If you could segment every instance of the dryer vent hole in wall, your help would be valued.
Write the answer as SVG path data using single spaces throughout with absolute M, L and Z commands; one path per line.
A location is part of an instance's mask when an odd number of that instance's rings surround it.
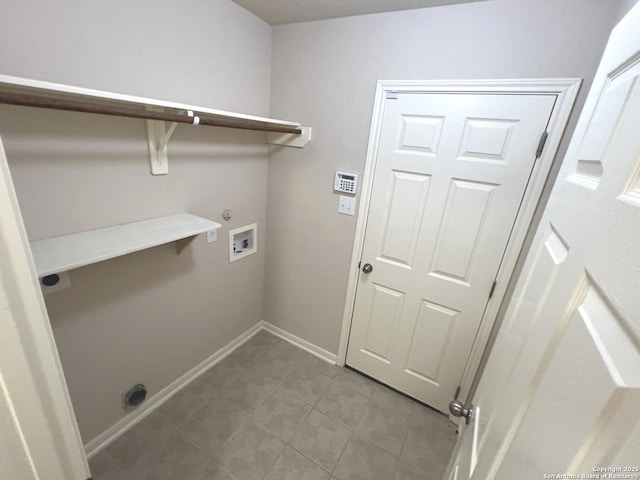
M 52 275 L 47 275 L 43 277 L 42 277 L 41 281 L 44 286 L 50 287 L 54 286 L 59 283 L 60 279 L 60 278 L 58 274 L 50 274 Z
M 65 289 L 71 286 L 69 272 L 68 271 L 46 275 L 40 278 L 40 284 L 43 295 L 47 295 Z
M 137 406 L 143 402 L 146 399 L 147 391 L 146 387 L 142 384 L 136 384 L 126 393 L 125 398 L 125 403 L 130 406 Z

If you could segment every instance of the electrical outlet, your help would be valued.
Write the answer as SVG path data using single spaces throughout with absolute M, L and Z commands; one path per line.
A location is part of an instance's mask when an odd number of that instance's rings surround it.
M 217 241 L 217 229 L 215 229 L 213 230 L 207 231 L 207 243 L 209 244 L 214 242 Z
M 344 214 L 346 215 L 355 216 L 355 208 L 356 202 L 355 198 L 341 195 L 339 197 L 338 213 Z

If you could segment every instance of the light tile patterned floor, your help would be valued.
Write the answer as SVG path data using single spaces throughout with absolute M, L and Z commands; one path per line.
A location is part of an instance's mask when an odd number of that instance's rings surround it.
M 447 418 L 350 370 L 330 365 L 265 331 L 261 331 L 229 356 L 190 384 L 156 411 L 105 449 L 89 462 L 95 480 L 440 480 L 452 451 L 456 434 Z

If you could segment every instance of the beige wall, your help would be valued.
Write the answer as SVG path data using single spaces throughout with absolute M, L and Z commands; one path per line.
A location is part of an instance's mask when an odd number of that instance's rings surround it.
M 218 242 L 208 246 L 202 235 L 179 257 L 171 244 L 71 271 L 72 288 L 45 297 L 47 306 L 83 438 L 86 443 L 125 415 L 121 395 L 132 385 L 142 381 L 154 394 L 262 319 L 265 248 L 261 237 L 258 254 L 229 265 L 226 238 L 229 229 L 257 221 L 264 233 L 268 150 L 264 134 L 221 129 L 179 126 L 169 146 L 169 176 L 152 177 L 149 170 L 144 121 L 4 106 L 0 108 L 0 128 L 30 240 L 185 211 L 223 222 Z M 269 115 L 271 27 L 228 0 L 190 0 L 185 2 L 125 1 L 93 1 L 36 2 L 28 0 L 4 5 L 0 17 L 0 73 L 197 104 L 260 115 Z M 230 223 L 221 220 L 221 211 L 230 207 L 236 214 Z
M 170 145 L 170 174 L 164 178 L 149 175 L 144 121 L 0 106 L 0 127 L 29 235 L 34 239 L 187 210 L 224 223 L 218 243 L 207 246 L 202 235 L 179 257 L 170 244 L 70 272 L 73 287 L 47 297 L 47 305 L 84 440 L 89 441 L 125 415 L 120 396 L 132 383 L 143 382 L 155 393 L 262 318 L 331 351 L 336 352 L 356 218 L 336 214 L 337 198 L 330 187 L 335 169 L 362 172 L 376 79 L 539 77 L 579 76 L 590 80 L 616 13 L 609 2 L 594 0 L 491 1 L 475 4 L 274 27 L 274 56 L 271 64 L 271 27 L 228 0 L 190 0 L 183 2 L 68 0 L 53 2 L 26 0 L 3 7 L 0 19 L 0 73 L 298 120 L 314 127 L 314 141 L 303 150 L 274 148 L 268 164 L 264 134 L 179 126 Z M 230 228 L 258 221 L 262 248 L 266 225 L 268 266 L 264 277 L 265 251 L 229 265 L 225 237 Z M 222 222 L 220 213 L 226 207 L 236 212 L 232 222 Z
M 269 76 L 271 60 L 271 27 L 230 0 L 138 1 L 63 0 L 52 2 L 44 0 L 3 1 L 0 19 L 0 73 L 8 75 L 15 75 L 154 98 L 160 98 L 259 115 L 269 115 Z
M 618 13 L 618 17 L 617 15 L 618 20 L 622 19 L 629 11 L 630 9 L 638 3 L 638 0 L 621 0 L 621 4 Z
M 616 15 L 619 2 L 592 0 L 544 0 L 528 1 L 496 0 L 471 4 L 279 26 L 273 28 L 272 115 L 295 118 L 314 129 L 312 143 L 302 150 L 273 149 L 269 165 L 267 236 L 268 243 L 265 294 L 265 320 L 330 351 L 337 353 L 356 218 L 337 214 L 338 195 L 332 192 L 332 180 L 335 169 L 363 173 L 376 80 L 560 77 L 580 77 L 585 79 L 578 103 L 581 107 Z M 572 131 L 576 118 L 575 114 L 569 127 Z M 566 138 L 560 153 L 566 149 Z

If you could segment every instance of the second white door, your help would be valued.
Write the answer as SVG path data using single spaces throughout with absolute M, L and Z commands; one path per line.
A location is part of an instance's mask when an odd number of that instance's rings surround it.
M 534 166 L 539 141 L 546 128 L 556 100 L 556 95 L 403 93 L 396 99 L 386 100 L 366 230 L 360 273 L 347 352 L 347 364 L 444 412 L 458 386 Z

